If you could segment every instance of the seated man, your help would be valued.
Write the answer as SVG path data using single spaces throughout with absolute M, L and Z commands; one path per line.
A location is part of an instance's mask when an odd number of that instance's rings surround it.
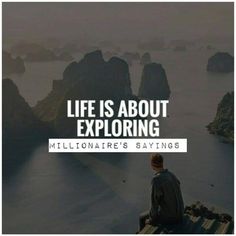
M 155 225 L 160 224 L 174 224 L 181 223 L 183 219 L 184 207 L 182 195 L 180 187 L 180 183 L 176 176 L 166 169 L 163 168 L 163 157 L 159 154 L 153 154 L 151 157 L 151 164 L 152 168 L 156 173 L 152 180 L 151 201 L 151 208 L 149 213 L 145 213 L 140 216 L 140 230 L 147 224 Z

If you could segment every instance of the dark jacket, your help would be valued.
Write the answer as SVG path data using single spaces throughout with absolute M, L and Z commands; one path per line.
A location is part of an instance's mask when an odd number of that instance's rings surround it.
M 174 174 L 173 174 L 166 169 L 160 172 L 156 173 L 152 180 L 151 203 L 151 209 L 149 214 L 150 216 L 151 224 L 162 223 L 180 223 L 183 219 L 184 209 L 184 205 L 179 181 Z

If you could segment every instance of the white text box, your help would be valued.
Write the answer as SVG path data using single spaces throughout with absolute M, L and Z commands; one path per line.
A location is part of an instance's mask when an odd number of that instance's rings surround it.
M 60 153 L 89 153 L 87 152 L 96 153 L 106 152 L 127 153 L 142 153 L 146 152 L 150 153 L 150 152 L 173 153 L 183 153 L 187 152 L 187 139 L 182 138 L 170 139 L 126 139 L 78 139 L 49 139 L 49 152 Z

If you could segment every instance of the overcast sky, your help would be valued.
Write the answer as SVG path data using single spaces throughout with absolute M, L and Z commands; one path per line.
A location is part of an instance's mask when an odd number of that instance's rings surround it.
M 233 25 L 234 11 L 233 3 L 3 3 L 3 35 L 4 41 L 10 40 L 42 38 L 53 37 L 57 37 L 70 40 L 76 39 L 95 40 L 124 40 L 135 39 L 142 40 L 160 37 L 168 40 L 175 39 L 196 39 L 200 38 L 211 39 L 233 38 Z

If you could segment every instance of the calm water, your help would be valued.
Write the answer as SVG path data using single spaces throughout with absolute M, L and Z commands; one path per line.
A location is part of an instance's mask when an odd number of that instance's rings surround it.
M 149 207 L 149 184 L 153 173 L 150 169 L 148 154 L 127 154 L 119 155 L 109 154 L 97 156 L 82 154 L 73 156 L 62 154 L 49 154 L 47 150 L 47 144 L 41 144 L 29 152 L 22 150 L 13 155 L 20 158 L 24 156 L 25 160 L 21 166 L 16 169 L 12 167 L 3 182 L 3 231 L 10 233 L 133 233 L 137 231 L 138 223 L 138 214 Z M 234 173 L 233 146 L 221 143 L 218 138 L 208 133 L 205 127 L 214 117 L 217 105 L 225 93 L 233 90 L 233 73 L 225 75 L 209 74 L 206 71 L 207 60 L 215 51 L 203 51 L 192 50 L 185 52 L 173 52 L 167 51 L 152 53 L 154 60 L 163 64 L 166 71 L 171 90 L 171 97 L 169 107 L 169 118 L 161 122 L 161 136 L 165 137 L 188 138 L 188 154 L 164 154 L 166 167 L 174 172 L 181 180 L 184 199 L 187 204 L 197 200 L 203 201 L 209 206 L 216 206 L 223 211 L 233 214 L 234 201 L 233 192 Z M 54 63 L 26 63 L 26 73 L 21 76 L 11 76 L 17 84 L 21 93 L 32 107 L 39 100 L 44 98 L 51 89 L 52 79 L 61 79 L 63 70 L 68 63 L 60 62 Z M 136 63 L 130 69 L 133 90 L 136 94 L 139 85 L 142 68 Z

